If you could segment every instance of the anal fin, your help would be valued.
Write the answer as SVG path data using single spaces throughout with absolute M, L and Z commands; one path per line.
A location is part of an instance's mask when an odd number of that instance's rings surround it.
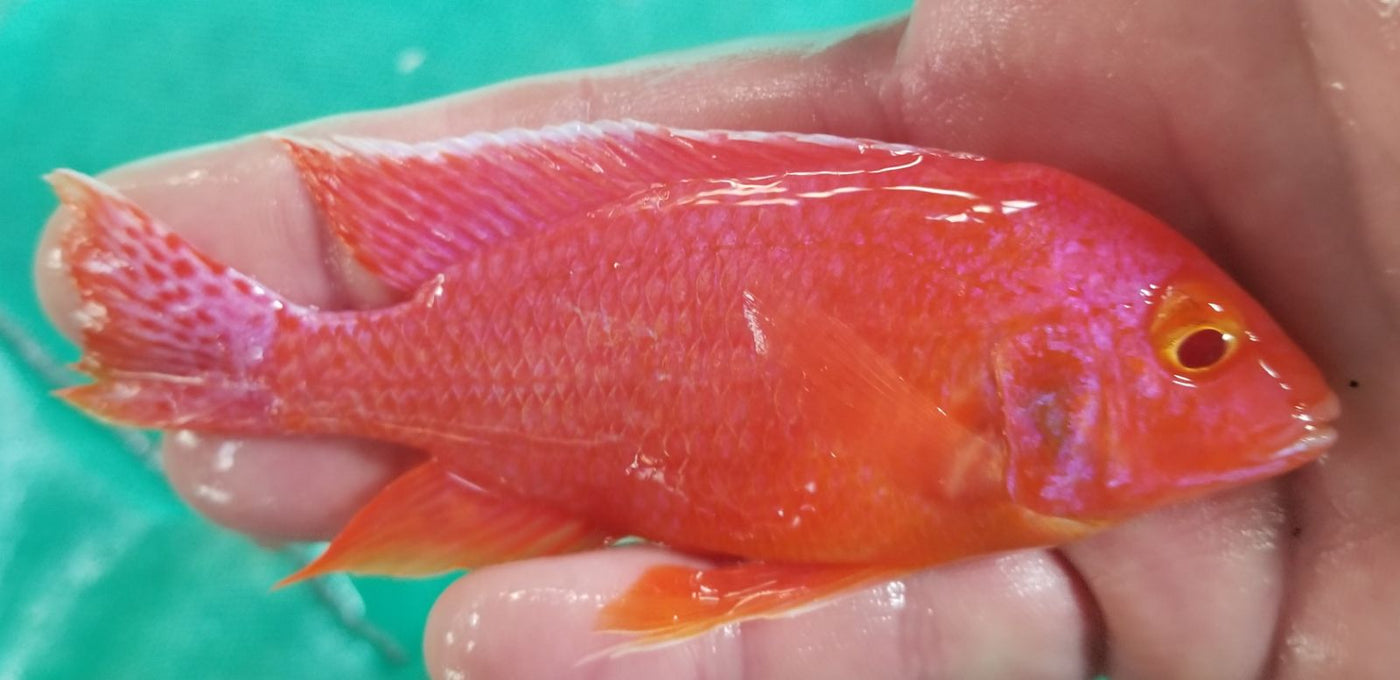
M 897 577 L 909 569 L 863 565 L 798 565 L 749 562 L 717 567 L 699 568 L 677 565 L 661 565 L 650 568 L 619 597 L 603 608 L 597 626 L 600 631 L 632 633 L 638 637 L 611 651 L 617 652 L 663 644 L 696 635 L 718 626 L 756 618 L 771 618 L 792 614 L 832 596 L 859 586 Z
M 460 477 L 435 458 L 401 475 L 362 508 L 317 559 L 278 583 L 279 587 L 335 571 L 392 576 L 422 576 L 539 556 L 565 553 L 604 545 L 609 538 L 581 520 L 547 508 L 493 494 Z

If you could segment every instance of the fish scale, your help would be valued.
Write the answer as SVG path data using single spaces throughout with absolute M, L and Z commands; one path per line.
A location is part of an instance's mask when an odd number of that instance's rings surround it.
M 236 433 L 354 435 L 418 447 L 426 456 L 362 508 L 321 557 L 290 580 L 340 570 L 409 576 L 597 547 L 626 534 L 724 562 L 708 567 L 655 566 L 602 611 L 599 628 L 635 633 L 634 644 L 662 642 L 734 621 L 798 610 L 837 592 L 951 561 L 1009 549 L 1061 544 L 1146 511 L 1285 472 L 1316 457 L 1332 443 L 1336 403 L 1321 374 L 1260 306 L 1194 247 L 1159 221 L 1082 179 L 1051 169 L 893 144 L 797 134 L 678 130 L 620 121 L 407 144 L 374 140 L 283 140 L 328 226 L 368 270 L 408 296 L 386 309 L 324 312 L 295 305 L 195 250 L 116 193 L 85 177 L 59 172 L 51 180 L 78 223 L 64 238 L 63 254 L 85 309 L 83 370 L 95 380 L 62 396 L 103 417 L 137 425 Z
M 480 269 L 483 280 L 469 285 L 479 291 L 495 291 L 486 299 L 487 313 L 478 314 L 468 310 L 462 316 L 483 319 L 483 324 L 455 344 L 501 346 L 534 349 L 539 345 L 538 337 L 555 337 L 559 323 L 573 329 L 584 328 L 583 341 L 598 331 L 598 317 L 589 325 L 573 315 L 547 315 L 542 319 L 535 316 L 550 307 L 533 301 L 518 304 L 501 295 L 500 287 L 489 284 L 492 276 L 508 280 L 528 280 L 536 287 L 562 276 L 550 273 L 551 263 L 574 257 L 570 249 L 581 246 L 565 242 L 549 251 L 550 244 L 532 244 L 530 258 L 522 265 L 527 271 L 522 275 L 511 271 L 512 262 L 505 251 L 489 258 Z M 551 398 L 567 403 L 634 403 L 636 388 L 594 378 L 577 385 L 568 384 L 566 377 L 539 360 L 531 361 L 530 356 L 494 357 L 483 353 L 480 357 L 490 365 L 507 367 L 505 376 L 496 375 L 489 379 L 494 382 L 535 384 L 534 391 L 517 389 L 503 393 L 508 403 L 485 404 L 494 416 L 497 410 L 517 413 L 517 426 L 534 431 L 550 431 L 549 423 L 532 423 L 535 427 L 527 427 L 525 422 L 542 399 Z M 665 285 L 672 298 L 657 305 L 657 309 L 672 310 L 683 319 L 703 313 L 677 304 L 691 302 L 703 307 L 717 305 L 715 295 L 692 290 L 685 282 L 721 280 L 716 290 L 727 288 L 729 317 L 740 318 L 736 282 L 755 277 L 756 271 L 712 266 L 705 257 L 682 257 L 680 262 L 660 263 L 664 271 L 677 271 Z M 741 336 L 737 341 L 732 337 L 719 347 L 693 348 L 690 353 L 664 354 L 664 358 L 679 362 L 682 368 L 696 361 L 704 362 L 699 370 L 690 369 L 689 376 L 729 366 L 751 365 L 751 338 Z M 633 289 L 628 279 L 633 269 L 616 270 L 603 262 L 590 264 L 588 271 L 600 272 L 602 276 L 582 276 L 588 272 L 577 268 L 570 273 L 571 293 L 581 299 L 595 299 L 605 306 L 611 291 Z M 694 438 L 707 441 L 724 450 L 741 450 L 753 445 L 743 441 L 732 441 L 734 433 L 746 432 L 744 422 L 752 409 L 739 406 L 730 409 L 719 425 L 698 431 Z M 644 252 L 688 252 L 663 243 L 646 243 L 644 238 L 667 238 L 672 229 L 660 229 L 653 225 L 640 224 L 641 228 L 617 237 L 621 241 L 644 241 L 637 248 Z M 806 242 L 804 234 L 777 234 L 760 222 L 748 226 L 748 231 L 734 237 L 737 242 L 765 241 L 782 236 L 795 237 L 798 242 Z M 620 319 L 615 322 L 620 328 L 632 325 L 665 325 L 665 316 L 640 320 Z M 539 390 L 537 381 L 552 375 L 560 390 L 547 394 Z M 707 402 L 724 401 L 723 396 L 692 392 L 689 396 Z M 789 248 L 779 243 L 765 247 L 769 253 L 781 258 Z M 577 363 L 577 359 L 567 355 L 555 359 L 554 369 Z M 605 414 L 574 411 L 575 420 L 586 421 Z M 567 329 L 565 347 L 579 348 L 587 355 L 586 342 L 570 342 Z M 404 366 L 402 357 L 396 369 L 418 375 L 421 370 Z M 420 399 L 413 402 L 412 411 L 427 407 L 429 399 Z M 600 236 L 594 236 L 584 247 L 600 247 Z M 620 277 L 613 285 L 604 285 L 599 279 Z M 506 316 L 508 310 L 520 310 L 524 318 Z M 464 379 L 469 380 L 473 371 L 468 361 Z M 720 273 L 713 277 L 699 275 L 701 270 Z M 447 407 L 453 412 L 462 413 L 464 409 L 460 405 Z M 532 288 L 523 297 L 538 296 L 537 288 Z M 603 331 L 597 337 L 610 338 L 617 334 Z M 444 295 L 444 303 L 449 304 L 453 290 Z M 436 331 L 426 330 L 421 336 L 434 337 Z M 561 495 L 550 490 L 549 496 L 556 499 Z M 776 284 L 790 283 L 779 276 Z M 600 386 L 607 386 L 601 395 L 597 391 Z M 793 271 L 811 271 L 802 266 Z M 690 251 L 703 254 L 703 248 Z M 601 229 L 597 234 L 610 233 Z

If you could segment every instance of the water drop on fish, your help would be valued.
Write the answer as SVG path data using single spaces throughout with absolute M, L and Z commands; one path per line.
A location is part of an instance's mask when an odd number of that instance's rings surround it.
M 174 447 L 186 450 L 191 449 L 200 444 L 202 440 L 202 436 L 192 430 L 175 430 L 170 437 L 170 444 Z

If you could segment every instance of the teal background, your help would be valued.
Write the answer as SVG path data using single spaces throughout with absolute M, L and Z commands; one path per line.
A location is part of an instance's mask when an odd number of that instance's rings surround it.
M 71 678 L 421 677 L 418 634 L 431 601 L 447 581 L 397 582 L 339 578 L 274 593 L 267 588 L 304 558 L 296 550 L 269 552 L 203 521 L 180 504 L 157 471 L 148 435 L 99 426 L 46 396 L 52 387 L 70 378 L 57 367 L 77 356 L 42 320 L 31 286 L 30 261 L 40 225 L 55 203 L 38 176 L 59 165 L 93 172 L 143 156 L 345 111 L 402 104 L 528 74 L 600 64 L 645 54 L 751 35 L 828 28 L 883 17 L 906 9 L 909 0 L 752 0 L 739 3 L 651 0 L 596 2 L 449 2 L 218 0 L 208 2 L 0 0 L 0 267 L 0 656 L 0 678 Z M 398 68 L 414 50 L 424 58 L 415 69 Z

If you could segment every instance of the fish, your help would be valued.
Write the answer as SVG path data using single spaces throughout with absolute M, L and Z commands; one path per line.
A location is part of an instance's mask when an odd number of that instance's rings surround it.
M 198 250 L 115 189 L 68 169 L 47 178 L 73 220 L 61 237 L 60 257 L 80 298 L 81 370 L 92 379 L 58 395 L 101 420 L 147 428 L 244 435 L 349 435 L 414 447 L 424 458 L 360 508 L 322 555 L 283 583 L 338 571 L 411 577 L 604 547 L 630 536 L 709 559 L 710 566 L 656 565 L 600 610 L 597 627 L 648 645 L 683 639 L 726 624 L 802 611 L 850 590 L 935 566 L 1009 550 L 1062 545 L 1155 509 L 1286 473 L 1321 456 L 1335 442 L 1339 403 L 1319 369 L 1258 302 L 1172 227 L 1091 182 L 1050 167 L 880 141 L 798 133 L 674 129 L 633 120 L 496 131 L 417 143 L 346 137 L 277 137 L 323 221 L 363 267 L 398 295 L 382 309 L 334 310 L 298 304 Z

